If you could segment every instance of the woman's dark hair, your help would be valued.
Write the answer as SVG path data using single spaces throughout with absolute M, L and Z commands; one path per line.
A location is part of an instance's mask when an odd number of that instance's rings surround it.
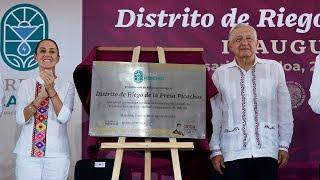
M 55 44 L 55 45 L 57 49 L 58 56 L 60 56 L 59 53 L 59 49 L 57 43 L 53 40 L 49 38 L 45 38 L 47 39 L 43 39 L 37 43 L 35 50 L 35 54 L 37 54 L 37 51 L 41 42 L 46 41 L 50 41 Z

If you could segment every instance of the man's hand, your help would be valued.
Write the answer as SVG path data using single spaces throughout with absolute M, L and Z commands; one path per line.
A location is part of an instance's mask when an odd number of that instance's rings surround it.
M 278 160 L 279 168 L 281 168 L 285 166 L 286 165 L 287 165 L 289 157 L 289 156 L 288 152 L 287 152 L 283 150 L 279 150 L 278 155 Z
M 214 157 L 211 159 L 211 161 L 213 166 L 216 171 L 217 171 L 222 175 L 223 173 L 221 167 L 224 168 L 225 168 L 224 159 L 222 155 L 218 155 Z

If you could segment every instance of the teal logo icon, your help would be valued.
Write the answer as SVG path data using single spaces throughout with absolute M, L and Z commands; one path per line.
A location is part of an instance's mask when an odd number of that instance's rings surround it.
M 9 9 L 4 15 L 1 21 L 1 38 L 0 42 L 1 54 L 2 58 L 7 65 L 12 68 L 19 71 L 29 71 L 39 66 L 34 58 L 34 51 L 37 43 L 41 40 L 48 37 L 48 21 L 46 16 L 43 11 L 39 8 L 33 5 L 29 4 L 19 4 Z
M 136 70 L 134 73 L 134 82 L 139 83 L 141 83 L 143 81 L 144 77 L 143 72 L 140 70 Z

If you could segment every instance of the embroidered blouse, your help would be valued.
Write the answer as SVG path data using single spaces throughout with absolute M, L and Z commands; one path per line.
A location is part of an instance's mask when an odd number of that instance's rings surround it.
M 49 100 L 48 118 L 47 122 L 46 147 L 45 157 L 60 157 L 69 156 L 70 152 L 69 142 L 67 132 L 67 122 L 70 120 L 72 111 L 73 110 L 75 90 L 73 84 L 69 82 L 63 81 L 60 79 L 55 79 L 55 89 L 63 105 L 58 115 L 55 114 L 51 100 Z M 36 82 L 43 84 L 43 80 L 40 77 L 27 79 L 21 82 L 17 97 L 16 122 L 22 126 L 21 133 L 15 148 L 14 153 L 25 156 L 31 156 L 33 135 L 34 118 L 33 116 L 26 121 L 24 115 L 23 111 L 26 106 L 32 102 L 35 98 L 35 92 Z

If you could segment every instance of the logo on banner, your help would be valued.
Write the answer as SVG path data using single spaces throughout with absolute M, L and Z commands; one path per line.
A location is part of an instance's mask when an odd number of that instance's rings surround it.
M 302 105 L 305 100 L 306 94 L 305 96 L 305 91 L 301 84 L 298 83 L 293 81 L 287 81 L 287 84 L 291 99 L 292 107 L 293 109 L 297 108 Z
M 16 70 L 21 71 L 29 71 L 39 66 L 34 58 L 34 51 L 37 43 L 41 40 L 48 37 L 48 21 L 46 16 L 43 11 L 39 8 L 33 5 L 29 4 L 19 4 L 9 9 L 4 15 L 1 21 L 1 38 L 0 43 L 1 51 L 1 55 L 5 63 L 10 67 Z

